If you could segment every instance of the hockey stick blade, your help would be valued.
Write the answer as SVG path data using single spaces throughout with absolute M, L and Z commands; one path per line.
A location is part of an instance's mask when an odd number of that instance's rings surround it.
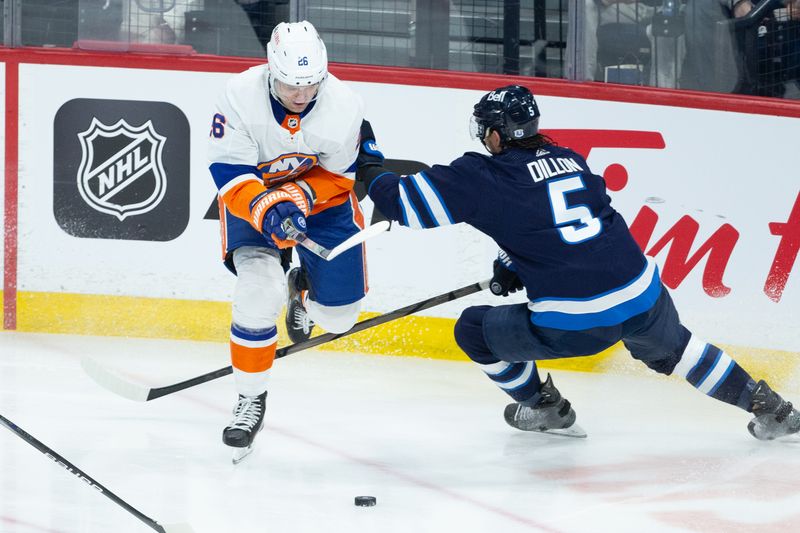
M 134 516 L 149 527 L 160 533 L 193 533 L 193 529 L 187 524 L 181 524 L 163 525 L 143 513 L 126 502 L 62 456 L 2 415 L 0 415 L 0 425 L 4 426 L 66 471 L 72 474 L 84 483 L 103 495 Z
M 139 402 L 149 401 L 165 395 L 231 374 L 233 370 L 231 366 L 191 379 L 169 386 L 164 387 L 152 388 L 132 382 L 107 368 L 92 358 L 84 357 L 81 361 L 82 368 L 98 385 L 122 397 Z
M 430 298 L 357 323 L 348 331 L 341 333 L 325 333 L 297 343 L 278 349 L 274 358 L 281 358 L 296 352 L 312 348 L 418 312 L 439 305 L 485 290 L 489 285 L 489 280 L 483 280 Z M 86 372 L 97 384 L 115 394 L 139 402 L 150 401 L 233 373 L 232 365 L 175 384 L 153 388 L 131 382 L 107 369 L 99 363 L 87 357 L 81 361 L 81 365 Z
M 326 258 L 329 262 L 342 253 L 359 244 L 388 230 L 390 226 L 389 221 L 382 221 L 375 224 L 371 225 L 350 237 L 343 242 L 332 249 Z
M 291 219 L 286 219 L 283 224 L 283 229 L 291 239 L 295 240 L 302 246 L 318 256 L 328 261 L 332 260 L 344 252 L 362 243 L 367 240 L 388 230 L 390 225 L 389 221 L 383 221 L 373 224 L 353 235 L 332 249 L 328 249 L 312 240 L 304 233 L 300 231 L 292 224 Z
M 85 356 L 81 361 L 81 366 L 84 371 L 90 378 L 103 387 L 113 392 L 118 395 L 134 401 L 142 402 L 147 400 L 149 388 L 135 384 L 110 371 L 94 359 Z

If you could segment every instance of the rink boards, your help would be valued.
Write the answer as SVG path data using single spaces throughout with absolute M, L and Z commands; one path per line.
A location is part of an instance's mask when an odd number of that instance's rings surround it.
M 205 149 L 213 102 L 231 73 L 247 69 L 248 61 L 38 51 L 2 51 L 3 110 L 12 102 L 19 116 L 5 112 L 2 206 L 4 225 L 4 329 L 226 341 L 234 279 L 221 264 L 214 186 L 207 171 Z M 586 156 L 594 171 L 605 176 L 611 197 L 646 253 L 655 257 L 686 324 L 705 339 L 728 346 L 739 359 L 791 378 L 800 350 L 800 284 L 795 264 L 800 235 L 800 202 L 796 142 L 800 135 L 800 108 L 796 102 L 764 102 L 752 99 L 535 79 L 338 65 L 332 70 L 360 95 L 386 157 L 430 164 L 448 162 L 466 151 L 483 149 L 469 138 L 467 125 L 472 106 L 484 91 L 516 81 L 532 87 L 542 110 L 541 128 Z M 364 303 L 365 316 L 383 312 L 489 277 L 497 246 L 476 231 L 462 225 L 421 232 L 398 228 L 367 243 L 371 291 Z M 521 298 L 499 300 L 484 292 L 331 345 L 339 350 L 461 358 L 452 338 L 452 324 L 465 305 L 511 303 Z M 616 365 L 607 355 L 568 363 L 572 367 L 601 370 Z

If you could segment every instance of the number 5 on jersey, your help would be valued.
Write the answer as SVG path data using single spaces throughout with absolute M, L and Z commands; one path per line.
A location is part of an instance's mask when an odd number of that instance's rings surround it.
M 549 197 L 555 225 L 561 235 L 563 241 L 569 244 L 577 244 L 595 237 L 601 232 L 602 226 L 599 219 L 594 216 L 587 205 L 569 205 L 567 199 L 569 193 L 585 189 L 585 185 L 579 175 L 568 177 L 547 182 Z

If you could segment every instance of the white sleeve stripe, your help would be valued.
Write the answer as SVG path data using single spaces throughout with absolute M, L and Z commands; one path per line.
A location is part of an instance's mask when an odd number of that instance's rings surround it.
M 224 186 L 219 189 L 219 195 L 223 196 L 233 187 L 250 180 L 261 182 L 254 174 L 248 173 L 236 177 L 227 182 Z
M 400 203 L 408 223 L 408 227 L 416 229 L 424 229 L 415 208 L 409 198 L 404 185 L 401 180 L 399 183 Z
M 438 226 L 448 225 L 454 223 L 450 215 L 440 196 L 436 190 L 426 177 L 422 171 L 411 177 L 425 202 L 426 202 L 428 209 Z

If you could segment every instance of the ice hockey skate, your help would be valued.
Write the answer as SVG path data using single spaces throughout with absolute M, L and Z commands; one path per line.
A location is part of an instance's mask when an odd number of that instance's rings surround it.
M 288 300 L 286 312 L 286 326 L 288 335 L 291 341 L 295 344 L 306 340 L 310 338 L 314 325 L 313 321 L 311 321 L 303 304 L 303 292 L 309 288 L 304 274 L 299 267 L 293 269 L 289 272 L 287 280 L 288 288 Z
M 256 436 L 263 426 L 265 403 L 267 393 L 266 391 L 260 395 L 253 397 L 240 395 L 233 412 L 234 417 L 230 424 L 223 430 L 223 442 L 227 445 L 234 448 L 232 462 L 236 465 L 252 452 L 253 447 Z
M 563 398 L 552 382 L 550 374 L 539 390 L 541 396 L 535 405 L 527 406 L 520 403 L 513 403 L 506 406 L 504 413 L 505 420 L 511 426 L 524 431 L 531 431 L 578 438 L 584 438 L 588 435 L 582 428 L 575 423 L 576 415 L 568 400 Z
M 781 396 L 772 390 L 765 381 L 759 381 L 753 394 L 752 411 L 755 416 L 748 424 L 748 429 L 753 436 L 760 440 L 770 440 L 783 438 L 800 441 L 800 413 L 792 406 L 791 402 L 783 400 Z

